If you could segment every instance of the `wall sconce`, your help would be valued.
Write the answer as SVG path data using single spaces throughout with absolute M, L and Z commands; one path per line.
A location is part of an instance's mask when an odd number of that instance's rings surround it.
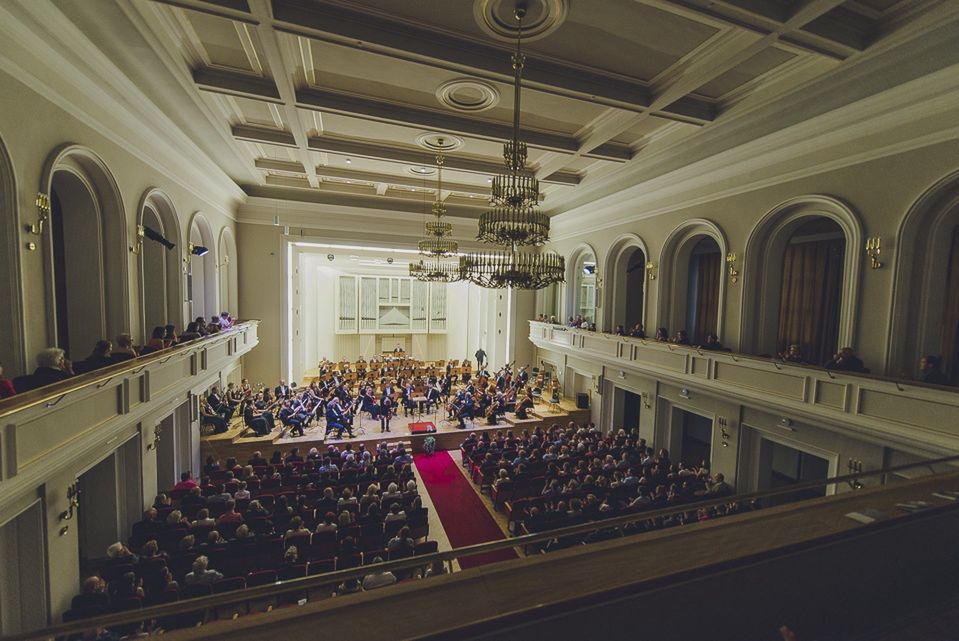
M 847 468 L 850 474 L 861 474 L 863 470 L 863 464 L 861 460 L 855 460 L 850 458 L 847 464 Z M 848 483 L 851 489 L 856 490 L 861 489 L 865 486 L 857 479 L 853 479 Z
M 722 447 L 728 447 L 729 443 L 730 435 L 726 428 L 727 428 L 727 419 L 724 417 L 717 417 L 717 423 L 719 424 L 721 432 L 721 443 Z
M 790 418 L 786 417 L 781 417 L 778 422 L 779 426 L 790 431 L 795 431 L 795 428 L 792 428 L 793 422 Z
M 686 388 L 682 388 L 679 393 L 679 396 L 684 399 L 689 399 L 690 397 L 690 393 L 688 389 Z
M 644 408 L 648 410 L 652 408 L 650 401 L 650 396 L 648 392 L 642 392 L 641 397 Z
M 223 266 L 228 266 L 230 263 L 230 257 L 227 253 L 227 255 L 224 255 L 224 259 Z
M 618 378 L 622 380 L 626 379 L 626 375 L 625 371 L 620 370 L 618 373 Z
M 30 233 L 38 236 L 43 234 L 45 223 L 49 218 L 51 211 L 51 203 L 49 195 L 38 191 L 35 202 L 38 212 L 38 223 L 26 225 L 26 230 Z
M 161 439 L 162 428 L 158 424 L 154 428 L 154 435 L 153 442 L 147 445 L 147 451 L 156 450 Z
M 130 250 L 133 254 L 140 254 L 142 250 L 145 233 L 144 227 L 141 225 L 137 225 L 135 235 L 134 243 Z
M 79 505 L 79 498 L 80 492 L 77 479 L 67 489 L 67 493 L 66 495 L 69 501 L 68 509 L 62 512 L 59 516 L 59 521 L 65 521 L 73 519 L 75 512 Z M 61 535 L 65 532 L 61 531 Z
M 650 281 L 656 280 L 657 276 L 657 271 L 656 264 L 650 261 L 651 262 L 647 262 L 645 266 L 647 277 Z
M 877 269 L 881 268 L 883 264 L 879 260 L 879 256 L 881 252 L 881 237 L 879 236 L 867 238 L 865 246 L 866 253 L 870 260 L 870 265 L 872 269 Z
M 728 266 L 728 273 L 731 283 L 737 283 L 740 272 L 736 269 L 735 264 L 738 259 L 737 253 L 733 252 L 728 252 L 725 259 Z

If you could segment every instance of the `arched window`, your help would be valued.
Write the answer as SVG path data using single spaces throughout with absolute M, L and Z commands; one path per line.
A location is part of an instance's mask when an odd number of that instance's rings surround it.
M 942 359 L 942 370 L 953 384 L 959 381 L 959 267 L 959 171 L 941 179 L 917 200 L 903 220 L 895 243 L 893 296 L 887 367 L 887 373 L 894 375 L 916 376 L 918 359 L 924 355 L 936 355 Z
M 861 226 L 855 213 L 844 203 L 831 196 L 809 195 L 788 200 L 767 213 L 752 232 L 746 246 L 743 270 L 743 294 L 740 350 L 761 354 L 781 353 L 791 343 L 800 344 L 804 360 L 822 366 L 837 347 L 848 346 L 855 348 L 855 314 L 861 265 L 860 254 L 852 249 L 863 245 Z
M 633 234 L 627 234 L 612 244 L 610 251 L 606 271 L 608 295 L 606 308 L 605 327 L 610 330 L 620 323 L 628 330 L 638 324 L 645 325 L 646 296 L 646 264 L 648 260 L 645 245 L 639 237 Z
M 824 217 L 811 217 L 790 235 L 782 256 L 782 278 L 778 314 L 777 349 L 782 353 L 792 344 L 798 344 L 804 360 L 814 364 L 825 364 L 838 348 L 840 304 L 846 243 L 842 230 L 835 221 Z
M 116 182 L 101 159 L 91 151 L 78 146 L 68 146 L 55 153 L 47 164 L 42 185 L 50 196 L 51 212 L 45 248 L 49 261 L 51 279 L 48 283 L 48 303 L 51 341 L 66 350 L 71 359 L 80 359 L 88 354 L 96 341 L 130 331 L 129 298 L 127 271 L 127 239 L 125 215 Z
M 238 317 L 237 286 L 237 273 L 236 246 L 233 234 L 229 228 L 225 227 L 220 233 L 218 259 L 218 266 L 220 301 L 221 311 L 229 311 L 233 317 Z
M 670 334 L 675 334 L 678 330 L 685 329 L 692 344 L 701 343 L 707 333 L 716 333 L 722 341 L 725 288 L 726 280 L 723 276 L 723 261 L 727 248 L 724 235 L 714 223 L 704 219 L 690 219 L 671 232 L 664 245 L 660 269 L 659 326 L 665 327 Z
M 22 311 L 22 285 L 20 276 L 19 243 L 20 220 L 17 210 L 17 192 L 12 163 L 2 139 L 0 139 L 0 239 L 0 268 L 3 272 L 3 288 L 8 293 L 0 320 L 5 330 L 0 332 L 0 361 L 4 364 L 5 376 L 9 378 L 26 373 L 26 365 L 24 353 L 24 331 Z
M 183 300 L 181 289 L 180 255 L 182 242 L 178 218 L 172 203 L 164 193 L 156 189 L 146 191 L 141 202 L 139 224 L 144 228 L 144 236 L 140 244 L 139 266 L 140 270 L 140 291 L 143 340 L 149 338 L 152 328 L 169 324 L 183 328 Z
M 595 253 L 589 248 L 583 248 L 575 253 L 570 263 L 571 272 L 567 276 L 567 314 L 575 318 L 581 317 L 592 326 L 596 320 L 596 299 L 597 263 Z
M 196 213 L 192 219 L 189 232 L 189 242 L 186 250 L 187 264 L 187 290 L 190 303 L 190 321 L 202 316 L 207 321 L 220 312 L 217 293 L 217 268 L 216 247 L 211 226 L 202 214 Z
M 541 290 L 540 298 L 541 304 L 540 308 L 547 318 L 556 318 L 558 323 L 563 321 L 562 315 L 561 302 L 562 289 L 560 283 L 552 283 Z

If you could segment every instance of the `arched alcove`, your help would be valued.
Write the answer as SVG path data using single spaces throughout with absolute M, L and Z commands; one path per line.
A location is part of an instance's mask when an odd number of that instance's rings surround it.
M 190 302 L 189 320 L 202 316 L 207 320 L 215 314 L 220 313 L 217 290 L 217 255 L 214 235 L 210 224 L 203 214 L 198 212 L 193 216 L 189 229 L 188 244 L 184 254 L 187 259 L 188 298 Z M 203 247 L 208 252 L 202 256 L 190 251 L 190 246 L 196 248 Z
M 610 248 L 604 273 L 606 280 L 605 329 L 611 329 L 620 323 L 628 330 L 638 323 L 644 325 L 646 321 L 647 295 L 646 264 L 648 260 L 648 251 L 644 242 L 639 236 L 630 233 L 622 236 L 615 241 Z
M 130 331 L 127 225 L 121 198 L 115 179 L 99 156 L 89 149 L 74 144 L 56 150 L 46 163 L 41 182 L 41 191 L 50 195 L 51 211 L 48 231 L 44 235 L 44 248 L 47 264 L 48 342 L 63 347 L 74 360 L 86 356 L 96 341 Z
M 238 302 L 236 245 L 232 230 L 225 226 L 220 233 L 218 249 L 219 302 L 221 310 L 230 312 L 232 316 L 236 317 L 238 313 Z
M 2 323 L 5 331 L 0 332 L 0 362 L 4 364 L 5 376 L 9 378 L 26 373 L 26 366 L 24 350 L 24 321 L 22 313 L 22 286 L 19 254 L 20 222 L 17 206 L 17 190 L 13 166 L 4 143 L 0 138 L 0 229 L 2 236 L 0 243 L 0 264 L 3 270 L 7 303 L 3 307 Z
M 788 200 L 769 211 L 754 228 L 747 241 L 743 269 L 743 293 L 740 349 L 745 352 L 772 353 L 779 349 L 780 307 L 783 293 L 784 257 L 791 240 L 801 227 L 817 219 L 825 219 L 832 222 L 841 232 L 845 242 L 845 249 L 842 260 L 842 281 L 839 296 L 837 345 L 855 347 L 857 304 L 861 265 L 860 254 L 855 250 L 863 245 L 862 227 L 857 215 L 847 204 L 833 197 L 821 195 L 809 195 Z
M 581 315 L 591 324 L 596 323 L 597 287 L 597 254 L 591 246 L 584 244 L 574 250 L 566 261 L 565 309 L 567 318 Z
M 144 193 L 138 209 L 138 224 L 144 228 L 145 235 L 140 246 L 139 262 L 140 278 L 141 331 L 143 340 L 148 339 L 153 327 L 173 324 L 179 327 L 184 327 L 182 284 L 180 261 L 183 243 L 177 213 L 170 198 L 159 189 L 153 188 Z M 175 246 L 169 247 L 155 237 L 154 233 Z
M 659 272 L 659 304 L 658 323 L 672 334 L 681 329 L 686 329 L 692 341 L 697 342 L 703 338 L 699 333 L 714 332 L 722 339 L 723 334 L 726 282 L 722 268 L 722 261 L 728 250 L 725 236 L 717 225 L 705 219 L 689 219 L 670 232 L 664 244 Z M 718 254 L 719 272 L 714 274 L 714 254 Z M 704 277 L 708 273 L 713 285 L 706 287 Z M 702 327 L 691 326 L 690 322 L 698 322 Z M 710 256 L 707 264 L 704 254 Z
M 915 376 L 918 359 L 923 355 L 929 354 L 942 356 L 946 373 L 956 374 L 956 342 L 958 338 L 954 333 L 950 342 L 949 330 L 955 333 L 959 328 L 946 326 L 949 306 L 955 305 L 956 285 L 951 282 L 947 288 L 955 236 L 959 227 L 959 170 L 944 177 L 925 192 L 910 208 L 900 226 L 893 256 L 894 278 L 887 356 L 887 374 Z

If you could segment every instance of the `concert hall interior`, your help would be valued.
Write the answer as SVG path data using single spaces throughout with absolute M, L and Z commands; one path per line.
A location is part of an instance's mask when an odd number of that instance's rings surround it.
M 0 641 L 132 639 L 161 633 L 176 640 L 341 639 L 663 639 L 873 641 L 954 639 L 959 607 L 953 534 L 959 523 L 959 0 L 0 0 L 0 587 Z

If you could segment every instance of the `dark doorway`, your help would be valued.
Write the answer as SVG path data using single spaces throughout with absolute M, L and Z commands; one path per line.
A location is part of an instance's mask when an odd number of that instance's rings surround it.
M 763 439 L 760 447 L 759 490 L 775 489 L 812 481 L 827 479 L 829 470 L 829 460 L 780 443 Z M 767 502 L 771 505 L 824 496 L 826 492 L 825 485 L 772 498 Z
M 682 442 L 679 460 L 687 467 L 700 465 L 705 461 L 709 463 L 711 458 L 712 438 L 713 427 L 711 418 L 706 417 L 683 410 L 681 410 L 682 418 Z
M 622 426 L 628 433 L 632 430 L 638 429 L 640 421 L 640 414 L 642 406 L 642 400 L 640 395 L 628 391 L 624 391 L 624 405 Z

